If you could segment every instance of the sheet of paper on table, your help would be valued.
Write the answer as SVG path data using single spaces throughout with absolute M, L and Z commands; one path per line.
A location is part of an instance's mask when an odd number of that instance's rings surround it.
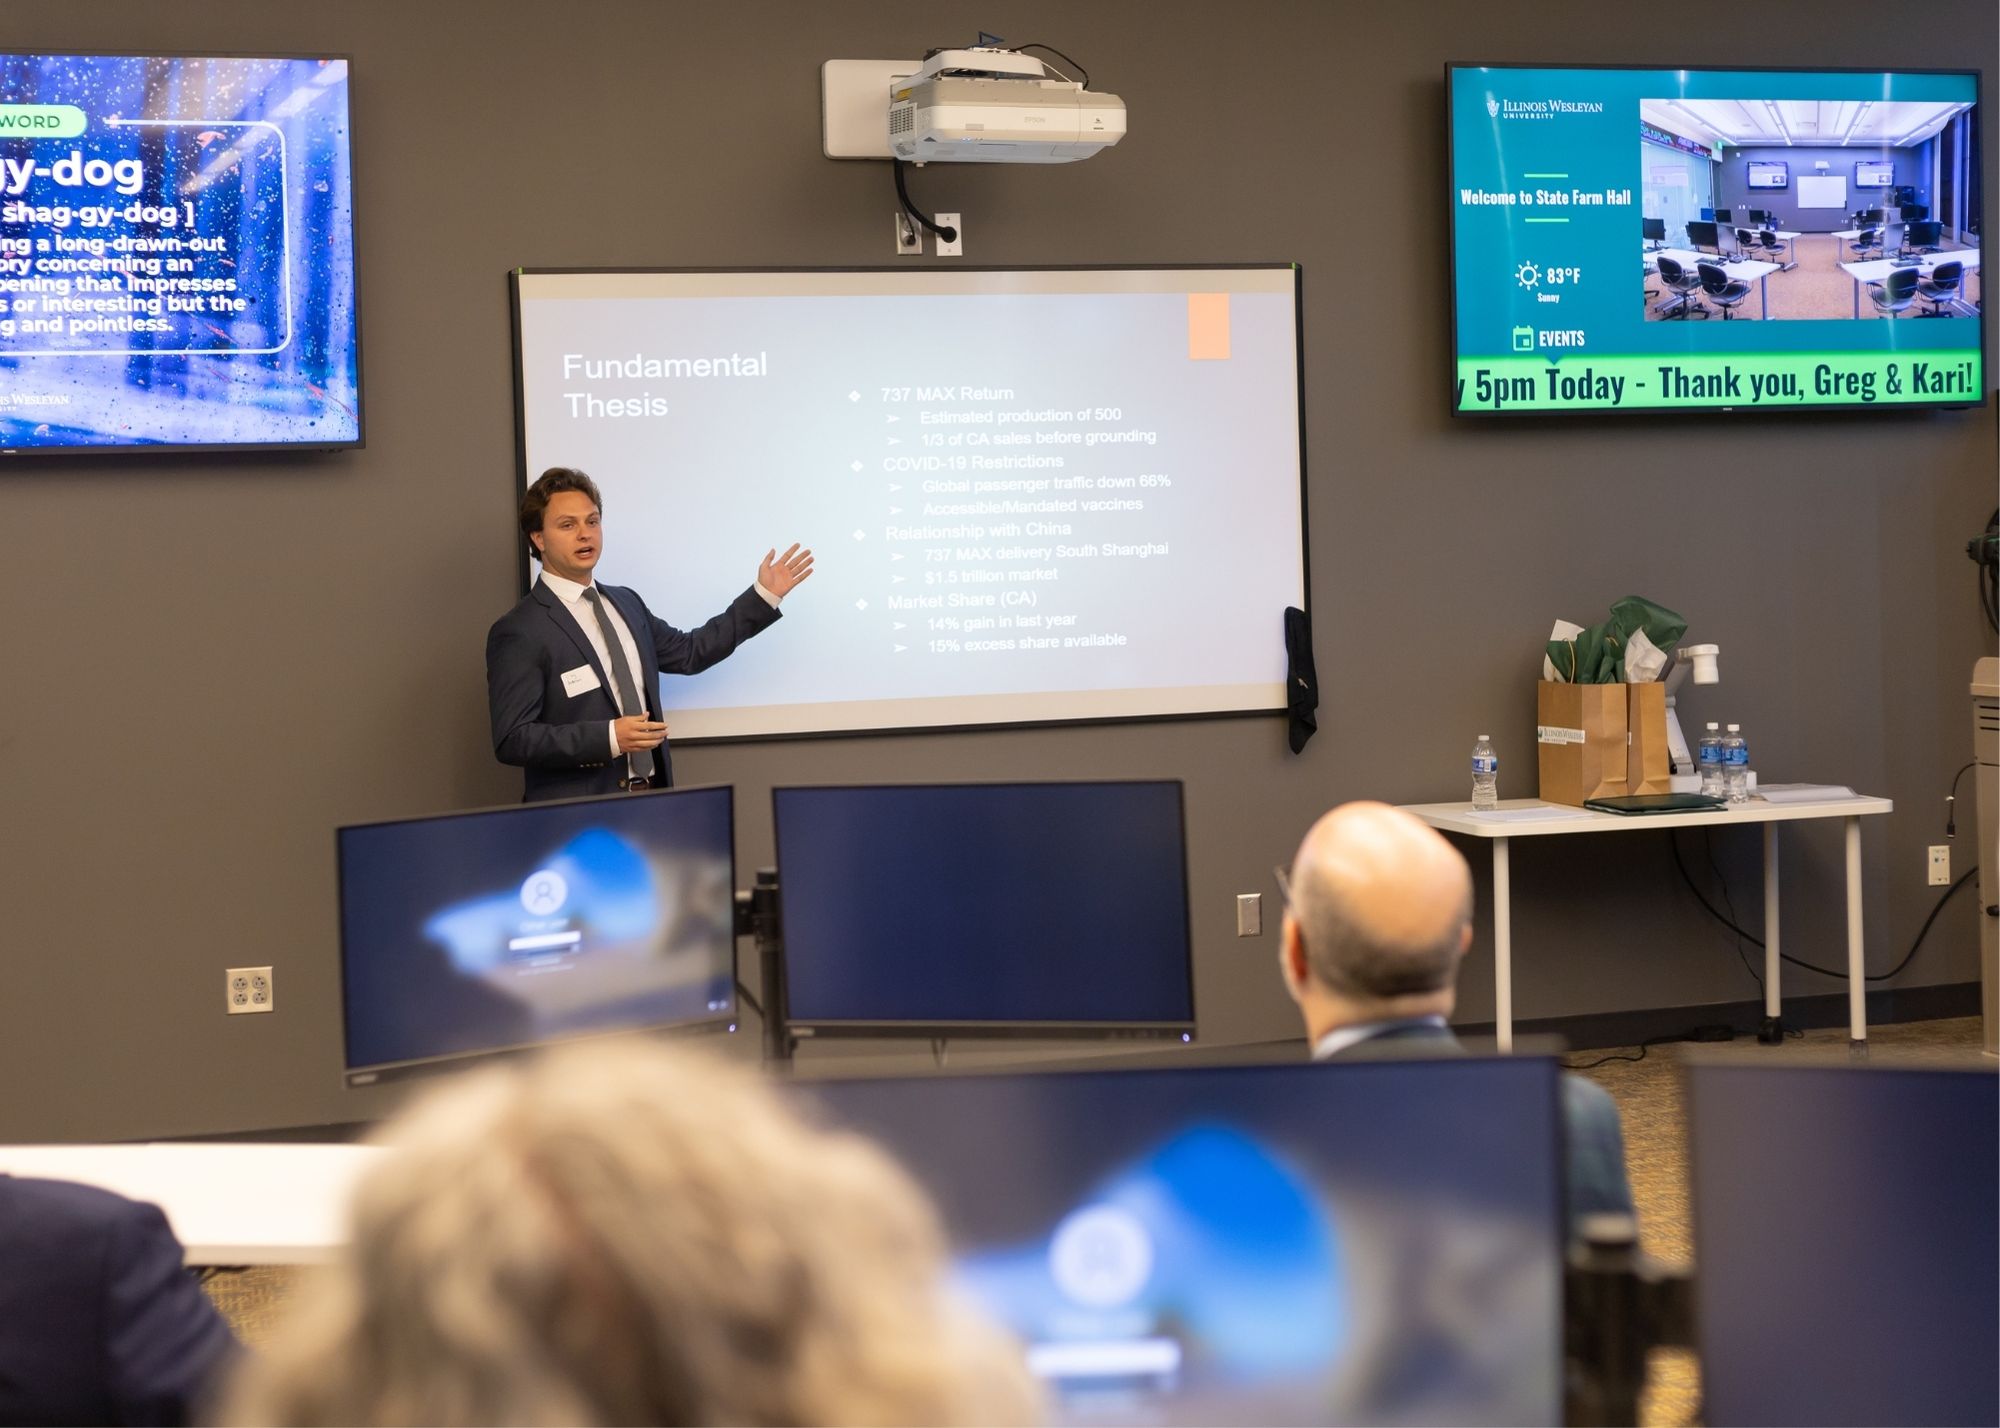
M 1506 822 L 1528 822 L 1577 817 L 1586 810 L 1560 805 L 1542 805 L 1533 807 L 1489 810 L 1472 810 L 1470 816 L 1482 819 Z
M 1856 797 L 1855 791 L 1846 786 L 1809 784 L 1759 784 L 1757 792 L 1765 801 L 1778 804 L 1797 804 L 1848 800 Z

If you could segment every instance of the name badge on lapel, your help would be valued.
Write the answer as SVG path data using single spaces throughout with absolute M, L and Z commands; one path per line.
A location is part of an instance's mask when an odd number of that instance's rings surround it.
M 587 663 L 561 673 L 560 678 L 566 693 L 572 698 L 602 687 L 601 681 L 595 671 Z

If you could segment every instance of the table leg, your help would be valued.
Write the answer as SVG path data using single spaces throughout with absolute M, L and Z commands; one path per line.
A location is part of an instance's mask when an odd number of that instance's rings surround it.
M 1768 320 L 1768 274 L 1764 274 L 1759 280 L 1760 300 L 1761 309 L 1760 313 L 1761 319 Z
M 1763 831 L 1764 854 L 1765 948 L 1764 989 L 1765 1014 L 1759 1033 L 1759 1042 L 1769 1045 L 1782 1044 L 1780 975 L 1781 971 L 1779 849 L 1777 822 L 1766 822 Z
M 1863 929 L 1860 818 L 1851 816 L 1845 820 L 1845 843 L 1847 918 L 1850 1033 L 1851 1043 L 1865 1044 L 1867 1037 L 1865 1014 L 1865 969 L 1863 959 Z
M 1853 315 L 1857 320 L 1860 316 L 1859 307 L 1859 298 L 1862 287 L 1862 281 L 1859 277 L 1851 275 L 1854 284 L 1853 305 Z
M 1511 969 L 1511 907 L 1508 838 L 1493 839 L 1493 904 L 1496 1040 L 1500 1052 L 1510 1052 L 1513 1044 Z

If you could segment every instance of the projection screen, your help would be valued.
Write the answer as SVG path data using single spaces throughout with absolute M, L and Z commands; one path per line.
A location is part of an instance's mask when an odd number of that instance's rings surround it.
M 1283 610 L 1307 604 L 1298 268 L 1264 267 L 754 271 L 520 271 L 513 274 L 521 482 L 559 464 L 589 472 L 605 497 L 600 580 L 636 588 L 660 618 L 684 629 L 700 624 L 748 586 L 765 551 L 799 541 L 816 551 L 816 573 L 784 601 L 782 621 L 697 677 L 663 677 L 663 698 L 674 740 L 1279 711 L 1286 705 Z

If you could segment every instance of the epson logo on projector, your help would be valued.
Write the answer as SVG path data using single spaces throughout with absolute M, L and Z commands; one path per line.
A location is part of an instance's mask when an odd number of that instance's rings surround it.
M 1586 115 L 1604 113 L 1604 101 L 1574 101 L 1562 99 L 1524 101 L 1504 100 L 1499 101 L 1499 117 L 1510 119 L 1544 119 L 1566 114 Z M 1489 113 L 1493 107 L 1489 100 Z

